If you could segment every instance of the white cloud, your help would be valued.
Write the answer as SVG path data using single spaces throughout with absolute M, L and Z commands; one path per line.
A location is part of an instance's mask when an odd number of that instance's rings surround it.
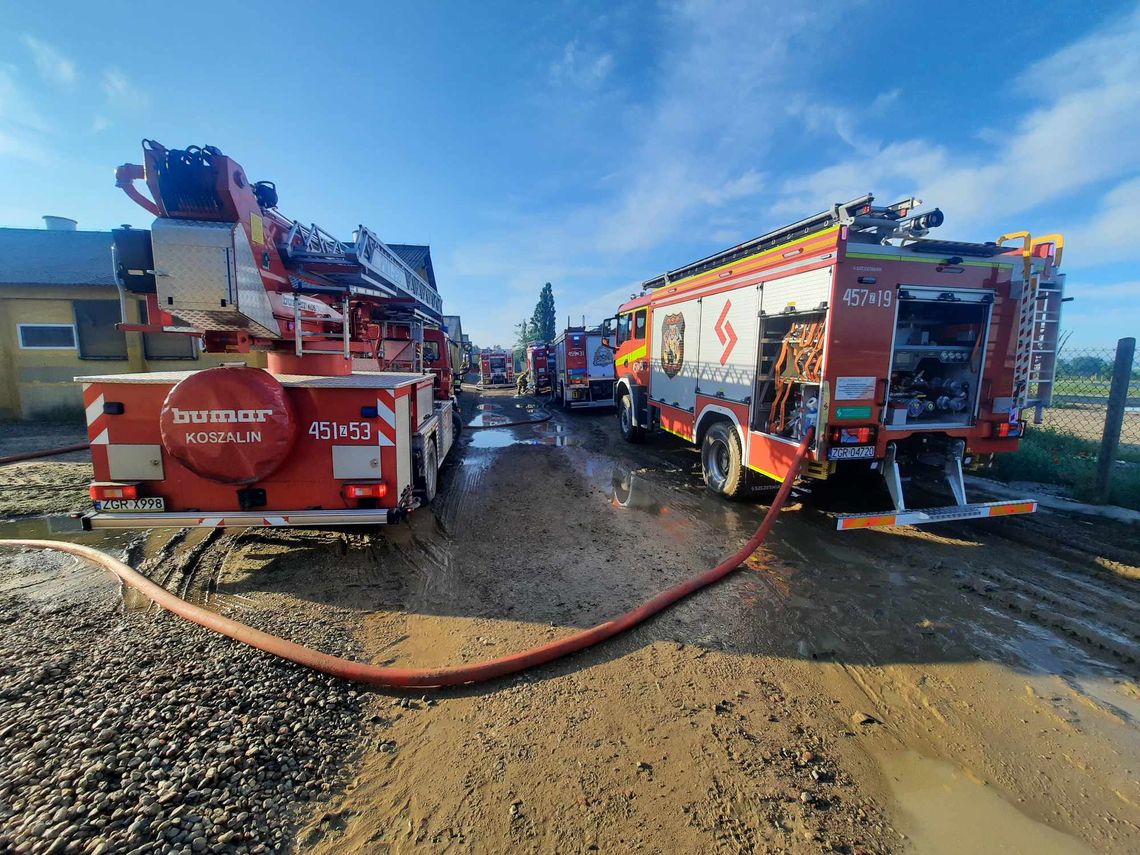
M 103 90 L 109 102 L 116 105 L 133 106 L 145 105 L 147 98 L 145 93 L 140 89 L 120 70 L 112 68 L 103 71 L 102 82 Z
M 1093 216 L 1087 221 L 1069 229 L 1066 235 L 1066 247 L 1063 263 L 1066 267 L 1082 267 L 1140 258 L 1140 195 L 1140 174 L 1117 185 L 1104 195 Z M 1132 295 L 1140 297 L 1140 288 Z
M 48 160 L 44 145 L 45 136 L 50 132 L 50 124 L 35 108 L 32 101 L 24 92 L 19 82 L 16 70 L 9 66 L 0 65 L 0 154 L 19 159 L 40 162 Z
M 552 83 L 558 85 L 568 85 L 585 89 L 598 87 L 609 75 L 613 67 L 614 59 L 612 54 L 582 47 L 577 39 L 567 43 L 563 48 L 560 58 L 551 63 L 549 69 L 549 78 Z
M 1015 90 L 1038 104 L 1013 122 L 1004 136 L 989 128 L 979 132 L 985 150 L 970 154 L 955 152 L 935 141 L 919 138 L 893 140 L 814 172 L 786 179 L 776 209 L 782 212 L 815 210 L 872 188 L 884 197 L 914 193 L 946 210 L 953 223 L 971 223 L 975 228 L 996 229 L 1009 217 L 1061 199 L 1100 182 L 1135 174 L 1140 167 L 1140 59 L 1134 45 L 1140 44 L 1140 9 L 1059 51 L 1026 70 L 1014 83 Z M 1067 219 L 1059 208 L 1057 220 Z
M 26 34 L 21 37 L 24 44 L 32 54 L 34 62 L 40 74 L 48 81 L 62 85 L 72 85 L 76 79 L 76 67 L 73 61 L 68 58 L 52 45 L 38 38 Z

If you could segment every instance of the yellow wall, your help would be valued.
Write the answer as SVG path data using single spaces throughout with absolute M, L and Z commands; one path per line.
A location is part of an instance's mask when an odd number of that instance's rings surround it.
M 82 299 L 119 301 L 117 289 L 109 286 L 0 286 L 0 419 L 43 419 L 80 417 L 83 411 L 80 385 L 72 378 L 85 375 L 163 370 L 188 370 L 206 368 L 237 359 L 264 368 L 264 354 L 222 355 L 201 354 L 198 360 L 147 360 L 144 355 L 142 333 L 126 332 L 127 359 L 83 359 L 77 349 L 23 349 L 19 347 L 18 324 L 76 324 L 72 300 Z M 128 322 L 138 322 L 137 299 L 127 300 Z

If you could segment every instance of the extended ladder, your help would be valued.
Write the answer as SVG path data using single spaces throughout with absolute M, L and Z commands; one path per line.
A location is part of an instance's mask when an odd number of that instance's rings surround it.
M 442 298 L 428 283 L 372 232 L 362 225 L 355 232 L 355 243 L 340 241 L 316 225 L 307 226 L 295 221 L 280 249 L 287 263 L 306 265 L 307 270 L 331 282 L 347 287 L 354 293 L 370 292 L 410 301 L 414 312 L 426 320 L 437 323 L 442 320 Z

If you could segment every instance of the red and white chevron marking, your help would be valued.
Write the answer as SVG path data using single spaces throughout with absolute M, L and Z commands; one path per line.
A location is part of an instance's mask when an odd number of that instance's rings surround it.
M 376 406 L 379 418 L 378 425 L 378 445 L 382 447 L 387 446 L 394 446 L 396 441 L 396 421 L 394 392 L 387 390 L 378 390 Z

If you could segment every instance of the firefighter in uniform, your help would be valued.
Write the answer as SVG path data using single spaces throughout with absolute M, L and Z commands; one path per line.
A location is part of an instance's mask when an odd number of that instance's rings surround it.
M 526 394 L 527 387 L 529 384 L 529 371 L 523 370 L 518 376 L 516 381 L 517 393 L 520 396 Z

